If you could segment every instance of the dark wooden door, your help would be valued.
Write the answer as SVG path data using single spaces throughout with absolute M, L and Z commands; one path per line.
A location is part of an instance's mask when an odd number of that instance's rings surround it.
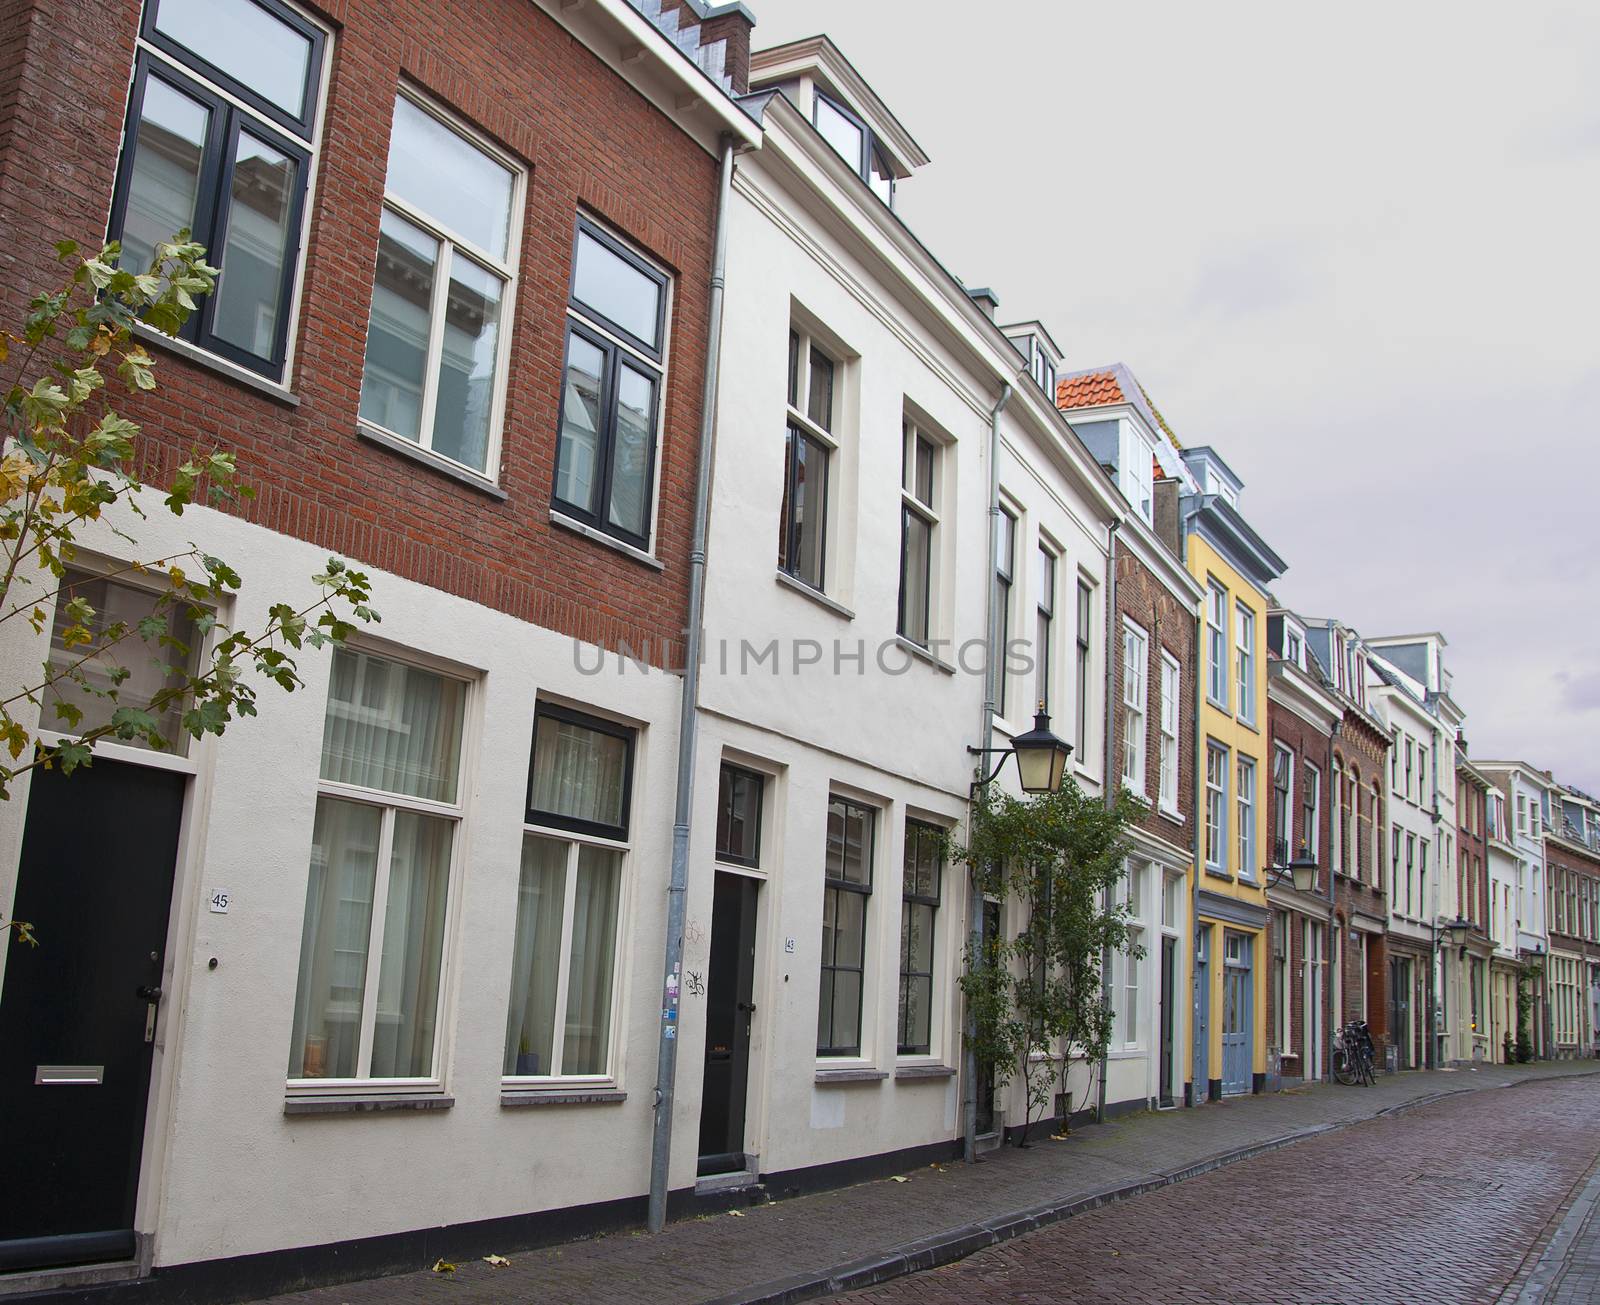
M 755 964 L 757 879 L 719 871 L 715 878 L 707 995 L 706 1044 L 701 1117 L 698 1172 L 702 1175 L 737 1172 L 746 1166 L 744 1151 L 751 1030 L 755 1007 L 752 1000 Z
M 1175 1006 L 1177 963 L 1177 939 L 1169 937 L 1162 939 L 1160 994 L 1160 1042 L 1158 1103 L 1164 1108 L 1176 1104 L 1173 1086 L 1175 1054 Z
M 996 1117 L 994 1107 L 995 1086 L 994 1065 L 989 1060 L 979 1059 L 976 1066 L 976 1135 L 987 1135 L 996 1132 Z M 985 949 L 1000 938 L 1000 902 L 984 898 L 981 920 L 981 948 Z
M 134 1216 L 152 1061 L 151 1026 L 159 991 L 186 777 L 169 771 L 100 760 L 66 778 L 56 771 L 36 771 L 31 785 L 13 917 L 35 926 L 38 947 L 11 944 L 0 995 L 0 1120 L 4 1120 L 7 1180 L 0 1184 L 0 1271 L 127 1258 L 134 1252 Z

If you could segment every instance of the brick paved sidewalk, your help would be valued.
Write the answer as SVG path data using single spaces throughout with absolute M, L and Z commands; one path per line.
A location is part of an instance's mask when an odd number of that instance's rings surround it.
M 1506 1305 L 1600 1305 L 1600 1165 L 1576 1198 L 1555 1230 L 1542 1256 L 1519 1289 L 1502 1298 Z
M 1129 1189 L 1148 1189 L 1305 1136 L 1456 1092 L 1505 1087 L 1533 1079 L 1600 1071 L 1593 1061 L 1387 1075 L 1371 1089 L 1322 1085 L 1182 1110 L 1138 1115 L 1073 1131 L 1071 1139 L 992 1153 L 976 1166 L 953 1164 L 910 1171 L 905 1182 L 882 1180 L 810 1196 L 675 1223 L 659 1236 L 623 1233 L 510 1256 L 511 1267 L 498 1269 L 470 1259 L 448 1278 L 421 1272 L 274 1297 L 275 1305 L 368 1305 L 449 1301 L 453 1305 L 536 1305 L 543 1302 L 721 1302 L 798 1300 L 871 1283 L 906 1269 L 908 1247 L 914 1268 L 944 1262 L 1056 1217 L 1073 1202 L 1093 1204 Z

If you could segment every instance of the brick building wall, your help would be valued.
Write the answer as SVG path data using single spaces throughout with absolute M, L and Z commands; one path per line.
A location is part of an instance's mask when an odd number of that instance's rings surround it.
M 1197 681 L 1196 619 L 1194 613 L 1120 537 L 1113 546 L 1116 571 L 1115 618 L 1107 639 L 1113 654 L 1113 775 L 1122 776 L 1127 748 L 1123 622 L 1126 618 L 1146 634 L 1145 682 L 1146 686 L 1145 732 L 1146 793 L 1151 806 L 1138 823 L 1145 832 L 1168 843 L 1190 847 L 1194 825 L 1195 743 L 1192 725 Z M 1161 735 L 1161 672 L 1163 652 L 1177 661 L 1179 692 L 1177 731 L 1178 766 L 1176 804 L 1182 823 L 1161 815 L 1158 802 Z
M 1318 871 L 1314 889 L 1318 895 L 1327 893 L 1330 804 L 1327 799 L 1329 734 L 1276 699 L 1269 686 L 1268 717 L 1269 748 L 1265 799 L 1267 803 L 1266 834 L 1273 864 L 1283 865 L 1299 854 L 1302 843 L 1315 848 Z M 1307 957 L 1302 922 L 1307 916 L 1276 907 L 1275 916 L 1285 917 L 1283 944 L 1288 976 L 1288 1044 L 1297 1058 L 1304 1054 L 1306 1021 L 1304 976 Z M 1280 821 L 1274 781 L 1278 749 L 1286 749 L 1292 757 L 1292 776 L 1287 822 Z M 1310 765 L 1319 777 L 1315 830 L 1309 830 L 1306 801 Z M 1279 1029 L 1280 985 L 1268 979 L 1268 1029 Z M 1289 1061 L 1283 1072 L 1303 1076 L 1306 1067 Z M 1326 926 L 1326 910 L 1321 908 L 1314 918 L 1319 925 Z
M 1346 804 L 1352 813 L 1355 838 L 1335 876 L 1335 916 L 1347 942 L 1341 950 L 1343 1010 L 1335 1015 L 1339 1023 L 1362 1018 L 1361 995 L 1366 997 L 1365 1017 L 1375 1042 L 1381 1047 L 1388 1036 L 1389 1014 L 1388 957 L 1384 932 L 1365 932 L 1365 952 L 1349 945 L 1351 922 L 1358 916 L 1378 922 L 1381 931 L 1388 919 L 1388 861 L 1389 837 L 1382 778 L 1388 762 L 1389 737 L 1362 713 L 1347 706 L 1333 754 L 1346 779 Z
M 1457 863 L 1458 889 L 1461 912 L 1473 925 L 1475 930 L 1487 935 L 1490 926 L 1487 826 L 1487 789 L 1464 771 L 1457 771 Z
M 1552 1009 L 1550 1017 L 1556 1054 L 1593 1053 L 1595 1034 L 1590 992 L 1594 968 L 1600 965 L 1600 890 L 1600 856 L 1556 836 L 1544 839 L 1546 870 L 1546 912 L 1550 952 L 1545 961 L 1544 983 L 1547 1000 L 1577 1009 Z
M 320 134 L 299 311 L 292 332 L 292 399 L 273 398 L 223 372 L 164 349 L 158 351 L 160 393 L 118 406 L 145 427 L 140 471 L 157 485 L 193 446 L 233 448 L 257 496 L 236 511 L 273 530 L 574 637 L 641 649 L 658 665 L 680 662 L 701 405 L 716 178 L 716 160 L 536 5 L 523 0 L 484 0 L 467 11 L 417 0 L 330 0 L 309 11 L 333 29 L 328 92 L 319 114 Z M 490 467 L 503 498 L 357 436 L 357 411 L 395 95 L 404 80 L 496 142 L 527 169 L 506 394 L 498 467 Z M 106 234 L 141 9 L 137 0 L 5 3 L 0 60 L 0 228 L 7 229 L 1 311 L 14 327 L 31 292 L 56 281 L 51 242 L 66 236 L 96 247 Z M 660 569 L 552 524 L 550 512 L 574 223 L 581 208 L 599 217 L 669 270 L 674 277 L 657 472 L 659 504 L 654 546 Z

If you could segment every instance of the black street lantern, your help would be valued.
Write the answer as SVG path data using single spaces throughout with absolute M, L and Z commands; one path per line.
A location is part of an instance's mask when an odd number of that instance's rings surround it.
M 1014 737 L 1011 750 L 1016 754 L 1021 788 L 1029 794 L 1053 793 L 1059 791 L 1063 783 L 1067 761 L 1073 749 L 1049 729 L 1049 715 L 1042 710 L 1036 712 L 1033 729 Z
M 1021 788 L 1030 795 L 1059 792 L 1064 780 L 1067 761 L 1073 751 L 1072 747 L 1049 730 L 1049 715 L 1042 710 L 1036 712 L 1033 729 L 1013 737 L 1010 748 L 999 749 L 968 747 L 969 753 L 986 756 L 998 755 L 999 759 L 994 768 L 978 785 L 986 785 L 995 779 L 1008 756 L 1016 754 Z
M 1286 873 L 1290 876 L 1293 887 L 1299 892 L 1308 894 L 1314 892 L 1318 863 L 1310 854 L 1308 846 L 1302 841 L 1299 853 L 1287 866 L 1269 868 L 1270 878 L 1268 887 L 1276 887 L 1281 883 Z
M 1293 885 L 1297 891 L 1308 894 L 1314 892 L 1318 866 L 1315 858 L 1310 855 L 1307 844 L 1303 841 L 1298 854 L 1289 864 L 1288 868 L 1291 873 Z
M 1444 930 L 1448 937 L 1450 945 L 1465 949 L 1472 925 L 1464 917 L 1458 916 L 1458 918 L 1444 926 Z

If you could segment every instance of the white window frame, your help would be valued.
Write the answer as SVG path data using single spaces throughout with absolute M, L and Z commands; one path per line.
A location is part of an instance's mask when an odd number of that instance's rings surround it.
M 1320 815 L 1323 796 L 1321 784 L 1322 772 L 1318 766 L 1306 760 L 1303 765 L 1306 776 L 1311 782 L 1312 799 L 1309 825 L 1309 829 L 1303 831 L 1303 837 L 1312 859 L 1318 859 L 1320 855 Z
M 1238 706 L 1237 717 L 1243 723 L 1254 724 L 1256 716 L 1254 666 L 1255 635 L 1257 626 L 1255 611 L 1243 602 L 1235 600 L 1235 636 L 1238 686 L 1237 697 Z
M 1207 670 L 1206 693 L 1208 702 L 1225 712 L 1229 710 L 1229 684 L 1227 615 L 1229 608 L 1227 590 L 1215 580 L 1208 580 L 1206 608 L 1206 664 Z
M 1160 700 L 1161 704 L 1158 803 L 1160 810 L 1170 815 L 1178 815 L 1179 760 L 1180 756 L 1178 723 L 1181 693 L 1181 671 L 1177 660 L 1163 649 L 1160 669 L 1161 679 Z
M 1235 799 L 1237 810 L 1239 868 L 1239 878 L 1253 881 L 1258 878 L 1257 866 L 1258 842 L 1256 835 L 1258 774 L 1259 770 L 1256 759 L 1242 753 L 1238 754 Z
M 381 812 L 363 985 L 355 1077 L 285 1079 L 288 1094 L 318 1096 L 391 1091 L 443 1090 L 445 1037 L 463 874 L 462 842 L 465 817 L 465 795 L 474 784 L 468 763 L 476 748 L 476 710 L 480 685 L 456 667 L 441 664 L 414 654 L 399 654 L 387 647 L 376 648 L 352 641 L 350 651 L 457 681 L 461 687 L 462 733 L 456 771 L 456 801 L 446 803 L 325 779 L 318 777 L 314 796 L 379 808 Z M 432 1054 L 433 1075 L 418 1077 L 373 1078 L 360 1073 L 370 1066 L 377 1021 L 379 988 L 396 815 L 400 811 L 453 820 Z
M 1125 786 L 1141 796 L 1146 794 L 1148 737 L 1148 677 L 1149 643 L 1147 634 L 1133 622 L 1124 618 L 1122 637 L 1122 703 L 1124 711 L 1122 780 Z
M 1128 948 L 1113 953 L 1115 1019 L 1121 1036 L 1117 1044 L 1120 1050 L 1134 1052 L 1143 1049 L 1141 1035 L 1141 1011 L 1144 962 L 1135 955 L 1135 950 L 1142 947 L 1146 932 L 1145 905 L 1148 899 L 1144 882 L 1148 867 L 1144 861 L 1130 859 L 1127 863 L 1124 879 L 1119 891 L 1122 902 L 1129 908 L 1128 925 Z
M 517 277 L 527 176 L 523 165 L 455 114 L 418 89 L 402 81 L 395 98 L 403 99 L 512 174 L 506 257 L 502 259 L 468 240 L 385 188 L 381 205 L 438 240 L 440 252 L 435 265 L 418 435 L 415 441 L 357 413 L 358 424 L 406 447 L 477 478 L 498 484 L 512 337 L 515 333 Z M 483 469 L 475 468 L 435 451 L 432 447 L 452 263 L 458 254 L 502 280 L 504 288 L 500 301 L 495 364 L 495 385 Z
M 1208 739 L 1206 743 L 1206 771 L 1205 776 L 1206 808 L 1203 814 L 1205 825 L 1202 852 L 1207 869 L 1226 876 L 1229 872 L 1229 817 L 1230 771 L 1232 764 L 1232 751 L 1223 745 Z M 1213 778 L 1213 758 L 1220 759 L 1220 782 Z M 1213 849 L 1221 850 L 1221 861 L 1212 858 Z
M 1286 865 L 1297 854 L 1292 834 L 1294 821 L 1299 809 L 1296 799 L 1297 793 L 1295 785 L 1296 757 L 1291 748 L 1277 742 L 1273 754 L 1272 783 L 1273 803 L 1275 809 L 1279 790 L 1277 783 L 1277 764 L 1280 757 L 1286 761 L 1286 784 L 1283 790 L 1285 807 L 1283 823 L 1279 833 L 1284 845 L 1282 861 L 1278 861 L 1278 850 L 1275 845 L 1272 850 L 1275 864 Z

